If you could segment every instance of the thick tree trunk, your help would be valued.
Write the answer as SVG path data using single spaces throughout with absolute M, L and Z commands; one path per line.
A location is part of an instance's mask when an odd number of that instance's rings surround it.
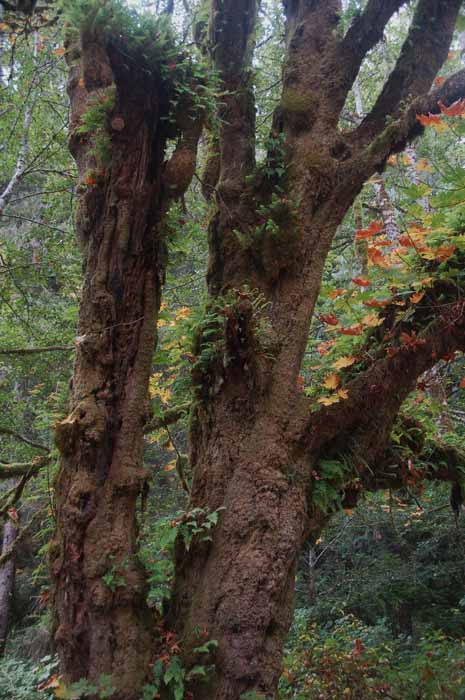
M 82 194 L 77 217 L 77 227 L 85 258 L 85 278 L 80 311 L 77 350 L 68 417 L 56 426 L 56 441 L 62 457 L 56 488 L 57 527 L 50 554 L 54 593 L 55 636 L 64 682 L 73 682 L 83 678 L 97 683 L 102 674 L 110 675 L 116 699 L 131 700 L 139 698 L 151 655 L 153 622 L 145 601 L 144 571 L 138 560 L 136 505 L 141 489 L 149 475 L 143 467 L 143 428 L 149 413 L 148 389 L 163 271 L 161 220 L 165 206 L 161 178 L 166 135 L 161 127 L 168 111 L 160 77 L 129 69 L 123 56 L 99 36 L 82 36 L 81 46 L 68 48 L 71 64 L 69 84 L 72 112 L 70 147 L 79 167 Z M 109 104 L 104 132 L 93 135 L 78 133 L 82 115 L 97 102 L 104 104 Z M 104 166 L 95 159 L 95 139 L 103 137 L 111 141 L 111 162 Z
M 13 554 L 3 565 L 0 569 L 0 655 L 3 655 L 8 634 L 10 617 L 11 605 L 14 589 L 16 566 L 15 555 Z M 2 555 L 6 554 L 13 546 L 17 535 L 17 526 L 9 517 L 4 525 L 3 530 Z

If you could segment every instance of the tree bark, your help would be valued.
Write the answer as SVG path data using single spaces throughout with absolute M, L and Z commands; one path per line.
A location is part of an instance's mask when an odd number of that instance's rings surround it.
M 249 81 L 251 61 L 247 49 L 253 41 L 256 4 L 252 1 L 212 3 L 211 26 L 215 65 L 225 85 L 220 132 L 216 208 L 210 223 L 209 317 L 196 340 L 193 379 L 196 398 L 191 418 L 190 455 L 193 477 L 190 506 L 206 513 L 219 510 L 220 517 L 211 542 L 198 535 L 188 549 L 180 537 L 177 544 L 175 589 L 168 620 L 182 641 L 185 668 L 203 662 L 195 651 L 200 636 L 216 640 L 218 646 L 210 661 L 216 665 L 208 680 L 190 684 L 196 700 L 237 700 L 247 693 L 259 698 L 274 698 L 281 670 L 282 649 L 292 619 L 295 566 L 300 549 L 311 533 L 318 533 L 327 518 L 312 500 L 320 458 L 351 450 L 354 436 L 371 468 L 383 451 L 402 400 L 413 387 L 417 376 L 451 345 L 463 343 L 463 312 L 457 309 L 458 328 L 447 334 L 445 320 L 418 355 L 401 353 L 390 363 L 385 357 L 354 384 L 345 406 L 313 413 L 300 387 L 299 375 L 326 257 L 339 224 L 367 178 L 384 167 L 387 157 L 415 134 L 417 106 L 434 101 L 424 97 L 445 54 L 460 3 L 454 0 L 441 13 L 436 27 L 414 24 L 398 66 L 389 79 L 381 101 L 385 109 L 381 123 L 379 103 L 358 129 L 348 135 L 338 131 L 339 114 L 357 71 L 343 62 L 344 55 L 359 64 L 384 27 L 373 29 L 367 19 L 385 5 L 376 1 L 369 2 L 361 21 L 357 20 L 352 51 L 336 32 L 340 2 L 311 3 L 295 0 L 284 3 L 287 16 L 286 51 L 281 104 L 274 116 L 273 143 L 267 156 L 268 172 L 281 162 L 276 140 L 284 136 L 283 158 L 287 174 L 263 175 L 254 163 L 253 110 Z M 411 43 L 433 41 L 434 28 L 441 36 L 427 70 L 414 78 L 405 68 L 413 60 Z M 421 0 L 416 18 L 423 21 L 433 0 Z M 385 23 L 402 3 L 386 3 Z M 385 127 L 387 113 L 396 116 L 395 126 Z M 458 86 L 454 78 L 446 88 L 450 96 Z M 399 105 L 410 90 L 412 103 Z
M 15 553 L 0 568 L 0 655 L 4 654 L 5 647 L 9 630 L 10 617 L 12 597 L 14 592 L 14 588 L 16 568 Z M 14 545 L 17 534 L 17 526 L 12 519 L 8 517 L 3 528 L 2 556 L 8 552 Z
M 80 307 L 77 346 L 68 417 L 56 426 L 56 442 L 62 457 L 56 485 L 57 527 L 50 551 L 55 637 L 65 684 L 84 678 L 97 683 L 102 674 L 110 675 L 115 699 L 138 700 L 153 652 L 154 619 L 145 601 L 146 586 L 143 568 L 138 559 L 136 507 L 141 490 L 150 476 L 143 466 L 143 427 L 150 417 L 148 390 L 164 267 L 163 218 L 172 196 L 182 193 L 192 177 L 197 130 L 182 153 L 178 147 L 171 161 L 164 163 L 166 138 L 177 134 L 169 120 L 169 90 L 158 69 L 145 70 L 99 30 L 82 31 L 79 43 L 70 43 L 67 53 L 70 70 L 68 88 L 71 101 L 70 149 L 78 165 L 81 195 L 75 224 L 84 256 L 84 285 Z M 95 134 L 84 132 L 85 115 L 97 105 L 105 110 L 105 119 Z M 97 154 L 103 146 L 112 153 L 105 163 Z M 184 122 L 193 125 L 185 111 Z

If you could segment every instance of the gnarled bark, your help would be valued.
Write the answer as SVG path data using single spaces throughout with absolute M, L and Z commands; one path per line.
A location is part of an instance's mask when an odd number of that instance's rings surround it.
M 395 416 L 417 377 L 452 346 L 463 346 L 463 307 L 449 318 L 439 318 L 418 353 L 401 353 L 391 361 L 384 357 L 351 386 L 352 403 L 310 415 L 310 407 L 301 390 L 298 379 L 314 307 L 319 291 L 324 263 L 339 224 L 367 178 L 383 167 L 388 155 L 416 134 L 418 106 L 437 103 L 439 93 L 425 96 L 448 47 L 460 4 L 455 0 L 442 4 L 434 25 L 421 19 L 433 2 L 420 0 L 415 24 L 383 96 L 383 127 L 378 123 L 377 108 L 364 121 L 365 126 L 347 135 L 338 130 L 339 114 L 363 56 L 380 37 L 385 23 L 402 2 L 370 2 L 354 29 L 341 41 L 337 30 L 340 2 L 286 1 L 287 22 L 286 51 L 281 104 L 274 116 L 273 139 L 283 138 L 284 177 L 266 176 L 254 169 L 249 82 L 251 62 L 248 50 L 254 37 L 255 0 L 213 2 L 211 21 L 215 64 L 225 83 L 224 119 L 219 134 L 220 158 L 215 211 L 211 219 L 209 282 L 211 309 L 218 319 L 200 332 L 195 348 L 198 359 L 193 371 L 196 399 L 191 418 L 192 506 L 208 512 L 222 509 L 211 543 L 199 536 L 187 551 L 181 539 L 177 543 L 175 591 L 169 619 L 182 641 L 186 667 L 199 663 L 195 651 L 200 633 L 218 642 L 214 670 L 207 681 L 191 684 L 195 700 L 237 700 L 248 691 L 264 698 L 274 698 L 281 669 L 282 649 L 292 616 L 294 578 L 297 555 L 310 533 L 317 533 L 328 517 L 311 500 L 320 459 L 331 452 L 331 441 L 349 452 L 355 432 L 371 463 L 385 448 Z M 434 45 L 434 55 L 427 70 L 416 76 L 405 70 L 422 41 Z M 443 88 L 450 101 L 464 88 L 463 77 L 456 76 Z M 267 156 L 269 166 L 280 161 L 279 147 L 273 146 Z M 361 410 L 368 385 L 370 410 Z M 380 20 L 376 28 L 367 29 L 367 17 Z M 231 38 L 218 48 L 218 31 Z M 373 412 L 388 394 L 385 411 Z M 364 41 L 358 48 L 347 45 L 359 36 Z M 392 116 L 394 122 L 384 129 L 386 117 Z M 203 359 L 205 349 L 211 350 L 208 362 Z
M 76 356 L 68 417 L 56 425 L 56 442 L 62 457 L 56 485 L 57 529 L 49 552 L 53 585 L 54 633 L 65 684 L 84 678 L 96 684 L 102 674 L 109 675 L 118 700 L 138 700 L 153 651 L 153 619 L 145 600 L 146 587 L 143 569 L 138 559 L 136 504 L 142 488 L 149 476 L 143 465 L 143 432 L 149 416 L 148 387 L 164 271 L 163 218 L 171 198 L 184 192 L 191 178 L 199 129 L 187 108 L 183 115 L 185 129 L 171 160 L 164 164 L 166 138 L 175 134 L 170 123 L 170 89 L 157 67 L 141 65 L 120 46 L 121 39 L 104 36 L 102 30 L 81 31 L 80 41 L 68 47 L 71 124 L 70 147 L 79 169 L 81 195 L 75 224 L 84 256 L 85 277 L 80 309 Z M 88 113 L 97 105 L 105 111 L 104 121 L 96 133 L 86 133 L 82 127 Z M 106 163 L 96 153 L 103 148 L 111 150 Z

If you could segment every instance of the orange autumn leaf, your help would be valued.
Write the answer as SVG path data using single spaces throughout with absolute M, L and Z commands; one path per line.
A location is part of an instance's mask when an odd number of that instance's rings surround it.
M 353 365 L 356 361 L 356 357 L 352 356 L 344 356 L 335 361 L 332 365 L 332 367 L 338 370 L 346 368 Z
M 338 332 L 343 335 L 353 336 L 357 336 L 362 334 L 363 330 L 363 325 L 361 324 L 357 324 L 350 327 L 344 328 L 340 328 Z
M 357 285 L 363 287 L 369 287 L 371 283 L 368 279 L 360 277 L 355 277 L 357 278 L 352 278 L 352 282 Z
M 390 299 L 380 300 L 376 300 L 372 300 L 365 301 L 364 300 L 363 305 L 371 308 L 382 308 L 386 306 L 390 303 Z
M 383 323 L 383 319 L 379 318 L 377 314 L 375 313 L 370 313 L 368 314 L 362 318 L 362 322 L 363 324 L 368 326 L 369 327 L 376 327 L 382 324 Z
M 460 382 L 459 386 L 461 389 L 465 389 L 465 377 L 463 377 Z
M 461 116 L 465 114 L 465 99 L 461 99 L 463 100 L 458 100 L 448 107 L 444 105 L 440 100 L 438 104 L 442 113 L 443 114 L 450 117 L 456 117 Z
M 334 326 L 338 324 L 338 321 L 337 317 L 333 314 L 322 314 L 318 317 L 322 322 L 328 325 L 334 325 Z
M 320 343 L 317 347 L 317 352 L 321 355 L 327 355 L 329 352 L 330 348 L 334 345 L 336 341 L 334 340 L 330 340 L 325 342 Z
M 356 231 L 355 238 L 357 240 L 364 240 L 369 239 L 373 237 L 381 231 L 384 227 L 384 222 L 380 220 L 378 221 L 374 221 L 370 224 L 368 228 Z
M 403 246 L 408 248 L 410 247 L 414 247 L 414 243 L 410 237 L 407 235 L 403 234 L 398 237 L 398 242 Z
M 323 386 L 328 389 L 333 390 L 337 388 L 339 386 L 340 382 L 340 378 L 336 373 L 332 373 L 332 374 L 326 376 L 323 383 Z
M 390 267 L 390 263 L 386 259 L 379 250 L 373 247 L 368 247 L 367 254 L 369 259 L 371 263 L 380 267 L 386 268 Z
M 60 57 L 64 56 L 65 52 L 66 54 L 66 49 L 63 47 L 59 47 L 53 51 L 54 55 Z
M 441 117 L 438 115 L 434 115 L 430 113 L 427 115 L 416 115 L 416 118 L 419 123 L 423 126 L 429 126 L 435 124 L 440 124 L 441 122 Z
M 410 301 L 411 299 L 412 303 L 417 303 L 422 300 L 425 294 L 425 291 L 420 291 L 415 293 L 410 296 Z
M 339 288 L 329 293 L 329 297 L 333 299 L 337 298 L 341 296 L 346 293 L 347 290 L 343 288 Z

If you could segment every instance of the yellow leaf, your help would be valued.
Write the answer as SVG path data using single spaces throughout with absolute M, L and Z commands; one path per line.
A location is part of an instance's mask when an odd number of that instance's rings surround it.
M 158 327 L 163 327 L 167 325 L 169 323 L 164 319 L 159 319 L 158 322 Z
M 325 406 L 329 406 L 333 404 L 337 403 L 341 400 L 340 399 L 337 394 L 335 394 L 329 397 L 322 397 L 317 400 L 317 402 Z
M 418 162 L 416 166 L 416 169 L 420 172 L 433 172 L 433 168 L 429 162 L 426 158 L 421 158 Z
M 442 121 L 438 123 L 433 123 L 432 126 L 438 134 L 448 129 L 449 128 L 447 123 Z
M 339 386 L 340 382 L 340 378 L 337 374 L 333 373 L 331 374 L 326 376 L 323 383 L 324 387 L 328 389 L 335 389 Z
M 343 400 L 347 399 L 349 395 L 347 390 L 345 389 L 340 389 L 337 393 L 338 398 Z
M 176 467 L 176 460 L 174 460 L 165 465 L 164 470 L 165 472 L 169 472 L 173 471 Z
M 176 312 L 176 319 L 180 319 L 187 318 L 190 314 L 190 309 L 187 307 L 183 307 Z
M 361 322 L 366 325 L 370 327 L 376 327 L 382 324 L 383 323 L 383 319 L 379 318 L 378 314 L 373 313 L 369 313 L 362 318 Z
M 61 57 L 66 53 L 66 51 L 64 47 L 59 47 L 53 51 L 54 55 Z
M 353 356 L 344 356 L 335 361 L 332 365 L 332 367 L 338 370 L 346 368 L 354 364 L 356 360 L 357 359 Z

